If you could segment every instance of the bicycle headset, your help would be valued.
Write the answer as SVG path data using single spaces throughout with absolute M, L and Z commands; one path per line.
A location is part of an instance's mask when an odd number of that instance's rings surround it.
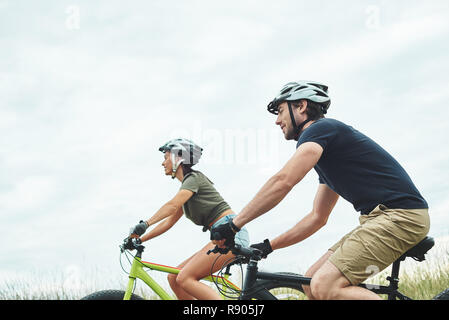
M 203 149 L 190 140 L 182 138 L 177 138 L 169 141 L 159 148 L 159 151 L 164 152 L 170 152 L 172 164 L 172 179 L 174 179 L 176 172 L 178 168 L 181 163 L 192 165 L 197 164 L 202 154 Z M 182 159 L 176 161 L 176 156 L 178 156 Z
M 308 119 L 298 125 L 293 114 L 292 103 L 293 102 L 305 99 L 318 104 L 321 109 L 322 114 L 326 114 L 331 102 L 331 100 L 328 94 L 328 86 L 312 81 L 299 81 L 297 82 L 289 82 L 282 88 L 277 96 L 268 104 L 267 109 L 270 113 L 277 115 L 279 110 L 279 105 L 284 102 L 287 102 L 292 124 L 294 129 L 295 134 L 298 138 L 301 131 L 305 124 L 312 120 Z

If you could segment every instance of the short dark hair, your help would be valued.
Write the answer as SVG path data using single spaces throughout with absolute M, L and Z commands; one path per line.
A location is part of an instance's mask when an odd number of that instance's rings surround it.
M 305 100 L 307 101 L 307 106 L 306 113 L 308 117 L 309 120 L 317 120 L 325 117 L 322 111 L 322 107 L 319 104 L 309 100 Z M 293 107 L 297 108 L 300 106 L 298 102 L 302 100 L 300 100 L 292 102 Z

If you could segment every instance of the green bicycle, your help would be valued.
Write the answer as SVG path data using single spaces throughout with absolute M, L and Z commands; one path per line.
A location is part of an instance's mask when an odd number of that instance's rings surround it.
M 171 300 L 176 299 L 171 295 L 148 273 L 146 269 L 169 274 L 178 274 L 181 270 L 178 268 L 164 265 L 145 261 L 142 260 L 142 254 L 145 248 L 140 242 L 135 239 L 130 238 L 126 238 L 120 248 L 121 255 L 126 254 L 130 255 L 130 250 L 136 250 L 137 252 L 133 259 L 129 273 L 129 279 L 126 291 L 120 290 L 104 290 L 92 293 L 80 300 L 144 300 L 143 298 L 133 293 L 137 279 L 142 280 L 161 300 Z M 229 280 L 231 275 L 230 270 L 232 264 L 226 265 L 226 270 L 223 275 L 211 275 L 201 280 L 213 283 L 223 289 L 218 289 L 221 294 L 222 298 L 233 298 L 233 292 L 239 292 L 240 288 Z

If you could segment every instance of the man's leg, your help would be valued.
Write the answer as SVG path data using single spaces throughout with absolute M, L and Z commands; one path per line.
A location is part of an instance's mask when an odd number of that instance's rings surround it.
M 328 250 L 318 261 L 309 268 L 305 274 L 306 278 L 307 277 L 313 278 L 315 274 L 323 265 L 334 253 L 345 241 L 351 234 L 361 228 L 358 225 L 356 228 L 352 230 L 341 238 L 340 240 L 331 247 Z M 304 292 L 308 298 L 308 299 L 313 300 L 317 299 L 313 296 L 313 295 L 311 291 L 310 286 L 302 285 Z
M 316 272 L 316 271 L 320 269 L 322 265 L 326 262 L 333 253 L 333 251 L 329 250 L 316 262 L 308 269 L 304 276 L 312 278 Z M 315 300 L 315 298 L 312 293 L 309 285 L 302 285 L 304 292 L 310 301 L 311 300 Z
M 374 270 L 381 271 L 390 265 L 406 251 L 421 240 L 427 233 L 429 229 L 429 219 L 427 210 L 423 209 L 389 209 L 382 205 L 378 205 L 370 214 L 360 216 L 360 226 L 353 231 L 349 235 L 313 276 L 311 286 L 312 295 L 318 299 L 379 299 L 381 298 L 369 290 L 356 286 L 371 276 Z
M 321 267 L 316 271 L 312 278 L 310 289 L 313 297 L 317 299 L 324 300 L 381 300 L 380 296 L 364 288 L 353 286 L 340 270 L 329 261 L 325 261 Z

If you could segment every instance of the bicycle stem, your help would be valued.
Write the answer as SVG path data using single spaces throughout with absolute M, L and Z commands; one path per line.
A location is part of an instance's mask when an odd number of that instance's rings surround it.
M 242 300 L 246 300 L 246 295 L 245 291 L 250 288 L 254 285 L 257 279 L 257 275 L 258 271 L 257 261 L 251 260 L 250 261 L 247 266 L 247 273 L 245 278 L 243 287 L 242 289 L 243 293 L 241 298 Z

